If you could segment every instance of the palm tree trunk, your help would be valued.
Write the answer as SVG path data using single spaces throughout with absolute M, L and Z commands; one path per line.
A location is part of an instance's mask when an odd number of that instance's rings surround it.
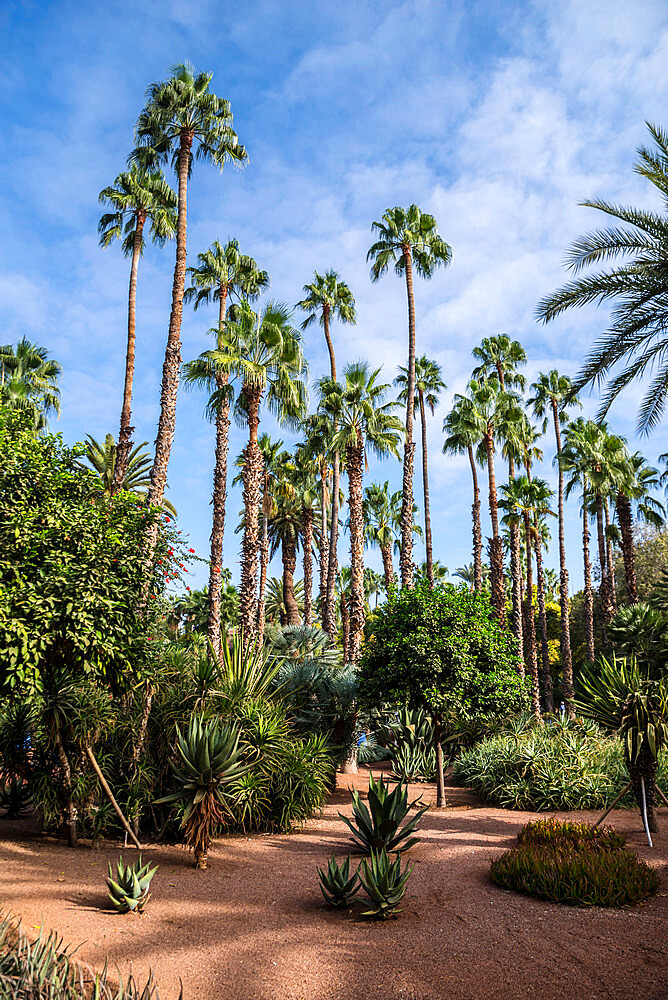
M 299 610 L 295 596 L 294 585 L 294 573 L 296 566 L 296 548 L 294 542 L 285 539 L 282 543 L 283 583 L 283 600 L 288 625 L 299 625 L 301 621 Z
M 410 247 L 405 246 L 403 250 L 408 306 L 408 322 L 409 326 L 406 425 L 404 452 L 401 518 L 401 543 L 400 566 L 402 587 L 411 588 L 413 584 L 413 560 L 412 556 L 413 512 L 414 499 L 413 492 L 413 469 L 415 444 L 413 440 L 413 427 L 415 384 L 415 318 L 412 273 L 412 259 Z
M 329 326 L 330 311 L 329 306 L 325 305 L 324 304 L 322 313 L 324 333 L 328 349 L 330 360 L 330 376 L 332 381 L 336 381 L 337 377 L 335 356 L 333 344 L 330 333 L 330 324 Z
M 537 720 L 542 723 L 539 683 L 536 650 L 535 622 L 533 600 L 532 558 L 531 545 L 531 531 L 528 511 L 524 511 L 524 518 L 526 559 L 527 565 L 527 584 L 525 606 L 525 639 L 528 662 L 531 679 L 532 701 L 532 711 Z
M 130 424 L 135 358 L 136 324 L 136 299 L 138 268 L 142 249 L 143 228 L 146 220 L 146 212 L 137 212 L 133 242 L 133 248 L 128 297 L 128 327 L 123 401 L 120 421 L 120 425 L 111 493 L 116 493 L 121 487 L 127 471 L 133 428 Z
M 434 735 L 433 737 L 436 761 L 436 775 L 437 797 L 436 805 L 438 809 L 445 806 L 445 796 L 444 767 L 442 743 L 443 739 L 443 728 L 442 717 L 440 713 L 436 713 L 433 720 L 433 727 Z
M 54 732 L 54 742 L 61 767 L 64 793 L 64 814 L 63 819 L 68 847 L 76 847 L 78 842 L 77 823 L 77 812 L 74 805 L 72 789 L 72 769 L 63 742 L 60 727 L 56 721 Z
M 566 713 L 571 718 L 575 716 L 572 658 L 570 635 L 570 619 L 568 570 L 566 564 L 564 518 L 564 495 L 563 472 L 561 460 L 562 450 L 558 408 L 556 400 L 552 400 L 552 407 L 557 452 L 558 472 L 558 520 L 560 575 L 560 648 L 563 684 L 563 696 Z
M 475 458 L 472 446 L 470 444 L 467 449 L 470 463 L 473 485 L 472 523 L 473 543 L 474 577 L 474 588 L 476 592 L 481 592 L 483 587 L 482 568 L 482 539 L 480 505 L 480 496 Z
M 392 555 L 392 543 L 389 541 L 381 546 L 381 554 L 383 562 L 385 585 L 388 596 L 395 583 L 395 578 Z
M 346 452 L 349 489 L 349 507 L 351 574 L 350 629 L 349 655 L 350 662 L 357 663 L 360 657 L 361 643 L 365 621 L 364 568 L 363 555 L 364 533 L 362 479 L 363 459 L 363 446 L 360 441 L 356 446 L 348 447 Z
M 222 561 L 226 508 L 226 488 L 229 433 L 229 401 L 225 393 L 229 378 L 228 374 L 217 370 L 215 376 L 216 386 L 221 397 L 216 414 L 216 442 L 212 500 L 213 514 L 210 541 L 209 600 L 207 635 L 212 648 L 221 656 L 221 607 L 222 585 Z M 219 340 L 225 324 L 227 293 L 227 285 L 221 284 L 219 291 Z
M 544 704 L 546 712 L 554 713 L 554 697 L 553 684 L 550 665 L 547 626 L 545 592 L 545 578 L 540 538 L 536 535 L 536 543 L 535 547 L 537 578 L 537 590 L 539 618 L 541 657 L 543 689 Z M 534 519 L 534 529 L 538 527 L 537 519 Z
M 609 501 L 606 496 L 604 507 L 605 523 L 606 557 L 606 570 L 608 581 L 609 596 L 611 603 L 611 608 L 613 612 L 617 610 L 617 598 L 615 582 L 614 563 L 612 544 L 609 534 L 610 524 L 610 516 Z
M 324 628 L 331 640 L 335 641 L 337 632 L 335 603 L 336 599 L 336 580 L 338 569 L 337 549 L 338 545 L 339 495 L 339 484 L 340 460 L 338 452 L 333 454 L 332 471 L 332 486 L 331 509 L 330 538 L 328 560 L 327 589 L 324 619 Z
M 512 600 L 512 632 L 515 637 L 521 661 L 521 675 L 525 676 L 525 666 L 523 654 L 522 601 L 521 592 L 521 580 L 522 572 L 520 552 L 520 542 L 518 525 L 513 521 L 510 525 L 511 582 Z M 514 479 L 514 462 L 511 455 L 508 461 L 510 482 Z
M 498 509 L 494 461 L 494 449 L 491 430 L 485 437 L 488 471 L 490 516 L 492 524 L 492 538 L 490 542 L 491 601 L 496 614 L 497 619 L 502 626 L 506 625 L 504 584 L 503 575 L 503 552 L 502 541 L 499 534 Z
M 262 506 L 262 533 L 260 547 L 260 578 L 257 611 L 257 635 L 263 638 L 265 629 L 265 594 L 267 571 L 269 559 L 268 516 L 268 480 L 265 469 L 264 480 L 264 494 Z
M 348 595 L 342 586 L 340 597 L 340 607 L 342 630 L 342 643 L 343 661 L 345 665 L 350 662 L 350 628 Z
M 328 471 L 325 464 L 321 468 L 321 498 L 320 521 L 319 568 L 319 593 L 321 621 L 324 627 L 327 598 L 327 589 L 329 554 L 329 542 L 327 518 L 327 509 L 329 504 L 328 487 Z
M 603 504 L 600 492 L 595 493 L 596 518 L 598 547 L 600 574 L 601 577 L 599 589 L 604 625 L 608 623 L 612 615 L 612 610 L 607 569 L 607 559 L 603 519 Z
M 310 625 L 312 618 L 312 606 L 313 548 L 313 508 L 302 506 L 303 545 L 304 598 L 304 625 Z
M 588 663 L 593 663 L 595 659 L 594 638 L 593 603 L 593 597 L 591 579 L 591 570 L 589 544 L 590 538 L 588 523 L 587 494 L 586 482 L 583 486 L 583 550 L 584 572 L 584 604 L 586 639 L 586 654 Z
M 426 417 L 423 392 L 419 391 L 419 398 L 421 425 L 422 447 L 422 465 L 425 535 L 426 557 L 426 569 L 429 586 L 433 587 L 434 583 L 432 541 L 429 495 Z
M 631 502 L 621 490 L 617 496 L 616 508 L 621 536 L 621 543 L 625 577 L 625 588 L 628 603 L 634 604 L 638 602 L 637 582 L 635 568 L 635 558 L 633 536 L 633 527 Z
M 242 560 L 240 606 L 240 618 L 244 647 L 248 646 L 257 636 L 257 600 L 256 596 L 258 559 L 258 517 L 261 501 L 261 490 L 263 467 L 263 457 L 258 444 L 259 409 L 262 391 L 258 386 L 245 384 L 242 390 L 246 397 L 248 405 L 249 442 L 244 452 L 243 479 L 244 528 L 242 548 Z
M 171 448 L 174 436 L 176 407 L 181 361 L 181 341 L 180 337 L 186 270 L 187 200 L 188 177 L 193 136 L 192 131 L 182 131 L 180 139 L 177 168 L 178 180 L 178 211 L 176 241 L 176 260 L 173 280 L 172 299 L 168 337 L 165 355 L 161 392 L 161 407 L 158 425 L 154 460 L 151 472 L 147 500 L 148 505 L 160 505 L 164 497 Z M 148 537 L 150 550 L 152 554 L 157 538 L 158 524 L 154 519 Z

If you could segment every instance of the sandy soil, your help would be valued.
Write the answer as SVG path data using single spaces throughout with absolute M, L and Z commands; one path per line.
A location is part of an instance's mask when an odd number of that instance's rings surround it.
M 119 856 L 116 843 L 74 851 L 37 833 L 29 823 L 0 822 L 0 908 L 19 914 L 30 932 L 42 923 L 57 929 L 67 942 L 83 943 L 78 955 L 97 967 L 106 959 L 141 976 L 152 966 L 164 1000 L 176 997 L 182 979 L 185 1000 L 464 1000 L 627 1000 L 668 1000 L 668 814 L 659 811 L 662 830 L 649 851 L 636 812 L 615 811 L 609 819 L 628 834 L 629 845 L 663 872 L 661 893 L 646 904 L 629 911 L 586 910 L 549 904 L 499 890 L 489 882 L 489 861 L 512 844 L 517 830 L 534 815 L 482 807 L 464 790 L 448 789 L 449 808 L 424 815 L 421 842 L 409 852 L 414 865 L 406 908 L 397 921 L 370 924 L 360 919 L 359 908 L 343 914 L 322 908 L 316 870 L 332 852 L 347 854 L 346 829 L 336 814 L 349 805 L 348 784 L 366 787 L 366 774 L 354 778 L 339 776 L 339 788 L 322 814 L 298 834 L 224 838 L 214 845 L 207 872 L 195 872 L 189 852 L 177 847 L 151 847 L 144 855 L 160 865 L 153 882 L 153 897 L 144 916 L 118 916 L 106 908 L 104 878 L 107 862 Z M 433 788 L 415 785 L 411 791 L 432 800 Z M 563 814 L 592 820 L 595 814 Z

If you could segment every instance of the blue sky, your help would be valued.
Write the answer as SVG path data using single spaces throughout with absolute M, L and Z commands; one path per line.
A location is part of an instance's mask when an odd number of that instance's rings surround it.
M 371 224 L 389 206 L 414 202 L 433 214 L 453 250 L 452 266 L 416 287 L 418 350 L 441 363 L 448 389 L 429 429 L 435 555 L 452 570 L 470 559 L 470 475 L 465 462 L 441 455 L 441 425 L 454 393 L 463 391 L 471 369 L 471 349 L 484 336 L 505 331 L 523 341 L 529 357 L 528 376 L 555 367 L 572 374 L 606 321 L 606 311 L 591 307 L 542 328 L 534 320 L 535 303 L 564 280 L 563 253 L 575 236 L 600 224 L 595 212 L 577 206 L 590 195 L 657 208 L 657 200 L 632 170 L 635 147 L 645 140 L 645 119 L 667 125 L 663 83 L 668 58 L 668 9 L 662 0 L 553 2 L 298 2 L 119 0 L 102 4 L 5 0 L 0 9 L 2 57 L 0 184 L 0 318 L 3 343 L 25 336 L 46 345 L 63 366 L 61 419 L 56 425 L 68 442 L 117 432 L 124 362 L 128 265 L 117 246 L 102 251 L 97 245 L 98 193 L 123 169 L 146 86 L 182 59 L 213 72 L 212 90 L 231 101 L 238 133 L 251 158 L 244 172 L 197 165 L 189 189 L 188 257 L 233 236 L 272 276 L 271 296 L 294 304 L 313 271 L 333 267 L 348 281 L 357 299 L 358 325 L 333 329 L 339 365 L 364 356 L 391 381 L 406 352 L 405 286 L 391 274 L 372 286 L 365 259 Z M 173 266 L 174 245 L 146 251 L 139 277 L 134 421 L 137 441 L 154 440 Z M 171 498 L 198 553 L 208 551 L 213 433 L 202 417 L 203 398 L 182 392 L 169 477 Z M 183 357 L 189 360 L 210 345 L 206 332 L 215 317 L 184 310 Z M 573 585 L 581 581 L 578 510 L 574 502 L 568 513 L 567 539 Z M 638 392 L 631 390 L 610 414 L 614 428 L 632 439 Z M 306 351 L 313 379 L 327 371 L 326 350 L 318 326 L 306 333 Z M 241 496 L 231 491 L 225 558 L 237 578 L 239 538 L 234 532 Z M 401 484 L 400 463 L 370 461 L 369 478 Z M 652 461 L 668 447 L 668 435 L 663 427 L 640 446 Z M 243 448 L 243 432 L 233 428 L 231 455 Z M 290 440 L 265 413 L 264 430 Z M 543 474 L 553 482 L 549 436 Z

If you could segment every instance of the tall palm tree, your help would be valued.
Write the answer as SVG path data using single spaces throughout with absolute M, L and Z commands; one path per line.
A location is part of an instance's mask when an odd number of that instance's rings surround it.
M 178 179 L 178 209 L 176 239 L 176 257 L 173 280 L 170 316 L 161 388 L 160 412 L 148 499 L 151 504 L 160 503 L 166 486 L 168 466 L 175 429 L 176 402 L 181 362 L 181 326 L 186 274 L 187 202 L 188 181 L 194 159 L 209 160 L 222 170 L 227 161 L 240 165 L 248 158 L 232 127 L 232 115 L 229 103 L 208 90 L 213 74 L 204 72 L 196 73 L 191 66 L 181 63 L 174 66 L 167 81 L 152 84 L 147 90 L 147 104 L 138 117 L 135 129 L 136 149 L 131 155 L 131 159 L 147 167 L 172 160 Z M 148 535 L 151 547 L 155 544 L 157 524 Z
M 615 500 L 615 508 L 620 530 L 622 556 L 624 565 L 626 598 L 629 603 L 638 603 L 633 532 L 633 510 L 634 504 L 641 519 L 658 528 L 664 523 L 665 508 L 653 495 L 660 483 L 660 478 L 657 470 L 649 465 L 639 451 L 627 457 L 621 468 Z
M 312 592 L 314 535 L 320 534 L 315 523 L 315 509 L 319 499 L 318 480 L 319 467 L 317 462 L 310 458 L 307 443 L 300 443 L 295 447 L 294 468 L 292 475 L 293 486 L 300 506 L 303 548 L 304 598 L 304 625 L 312 625 Z
M 565 548 L 564 493 L 564 471 L 561 460 L 562 450 L 561 427 L 569 421 L 568 407 L 581 405 L 572 392 L 571 379 L 554 369 L 547 373 L 540 373 L 531 386 L 534 394 L 528 402 L 536 417 L 543 420 L 542 429 L 546 433 L 549 415 L 552 414 L 556 448 L 556 461 L 558 472 L 558 521 L 560 580 L 559 590 L 560 612 L 560 650 L 563 679 L 563 690 L 564 706 L 569 716 L 574 715 L 574 696 L 572 658 L 570 634 L 569 585 Z
M 24 337 L 15 345 L 0 346 L 0 403 L 12 409 L 22 410 L 31 414 L 36 429 L 44 429 L 48 426 L 46 418 L 49 413 L 60 414 L 60 392 L 57 383 L 62 371 L 62 366 L 50 357 L 47 349 L 29 341 Z
M 101 491 L 110 495 L 118 489 L 117 485 L 116 467 L 118 459 L 117 445 L 112 435 L 108 433 L 102 443 L 90 435 L 86 435 L 86 445 L 83 460 L 77 463 L 83 468 L 91 468 L 99 478 Z M 150 455 L 142 450 L 149 442 L 142 442 L 129 453 L 124 477 L 120 485 L 120 490 L 133 493 L 145 498 L 150 481 L 149 471 L 151 462 Z M 165 497 L 161 506 L 175 517 L 176 512 L 172 504 Z
M 278 490 L 275 494 L 274 509 L 269 520 L 269 537 L 271 545 L 270 554 L 271 558 L 280 549 L 283 568 L 283 601 L 287 625 L 300 624 L 302 619 L 295 596 L 294 574 L 297 562 L 297 556 L 303 532 L 301 504 L 292 482 L 288 482 L 285 489 Z
M 431 278 L 436 268 L 449 265 L 452 258 L 452 249 L 439 234 L 434 217 L 421 211 L 417 205 L 411 204 L 407 209 L 396 207 L 386 210 L 380 222 L 373 222 L 371 228 L 379 237 L 367 252 L 367 260 L 372 262 L 371 279 L 375 283 L 392 265 L 396 275 L 405 277 L 408 307 L 408 354 L 406 396 L 406 414 L 402 498 L 401 581 L 402 587 L 411 587 L 413 574 L 412 544 L 413 522 L 413 469 L 415 445 L 413 439 L 416 346 L 415 341 L 415 315 L 413 291 L 413 267 L 420 277 Z
M 426 415 L 426 405 L 433 415 L 441 392 L 448 388 L 443 380 L 440 365 L 423 355 L 415 361 L 415 381 L 414 414 L 420 411 L 422 447 L 422 467 L 426 556 L 426 574 L 430 586 L 434 585 L 432 541 L 429 496 Z M 394 384 L 403 387 L 398 399 L 403 403 L 407 403 L 408 381 L 408 371 L 406 367 L 399 366 L 400 373 L 394 381 Z
M 401 491 L 390 493 L 388 480 L 383 484 L 373 483 L 364 489 L 363 510 L 365 545 L 377 545 L 380 550 L 383 562 L 385 589 L 388 594 L 395 584 L 395 578 L 392 555 L 392 548 L 400 522 Z
M 225 364 L 216 363 L 210 352 L 205 352 L 184 367 L 184 382 L 206 388 L 211 393 L 207 411 L 216 424 L 216 438 L 212 496 L 212 528 L 210 538 L 209 583 L 208 587 L 209 607 L 208 637 L 213 649 L 218 650 L 221 640 L 221 626 L 222 564 L 227 492 L 227 468 L 229 441 L 230 407 L 232 396 L 229 384 L 229 372 Z M 217 349 L 222 347 L 221 337 L 225 322 L 228 302 L 242 299 L 254 299 L 270 284 L 267 272 L 260 269 L 251 257 L 241 254 L 237 240 L 231 240 L 223 246 L 216 240 L 209 249 L 197 256 L 198 266 L 186 268 L 192 282 L 184 292 L 184 301 L 193 301 L 195 310 L 214 301 L 218 303 Z
M 588 384 L 607 383 L 598 416 L 603 417 L 618 394 L 637 378 L 651 372 L 657 366 L 640 408 L 638 418 L 638 429 L 645 434 L 655 427 L 663 414 L 668 394 L 668 361 L 667 356 L 668 300 L 665 275 L 668 262 L 668 132 L 647 122 L 653 147 L 638 146 L 635 172 L 650 182 L 662 198 L 663 208 L 661 212 L 619 206 L 600 199 L 587 200 L 581 204 L 602 212 L 623 224 L 595 231 L 578 239 L 571 247 L 568 256 L 568 268 L 578 277 L 539 303 L 537 316 L 545 322 L 551 321 L 567 309 L 593 303 L 613 302 L 610 326 L 594 347 L 574 382 L 574 390 L 578 391 Z M 615 262 L 609 268 L 580 277 L 582 270 L 604 262 Z
M 136 301 L 139 260 L 145 246 L 144 234 L 148 225 L 152 242 L 162 247 L 175 233 L 177 224 L 177 197 L 160 170 L 145 170 L 134 164 L 129 171 L 121 172 L 116 178 L 113 185 L 106 187 L 100 192 L 98 201 L 112 209 L 100 218 L 98 225 L 101 246 L 107 247 L 116 239 L 124 237 L 121 244 L 124 255 L 131 257 L 128 303 L 127 341 L 123 398 L 116 456 L 114 491 L 120 490 L 126 471 L 132 444 L 131 410 L 135 360 L 136 320 Z
M 350 546 L 351 558 L 350 644 L 350 661 L 358 662 L 365 619 L 363 549 L 364 545 L 363 474 L 369 447 L 379 458 L 391 454 L 398 456 L 399 433 L 402 428 L 401 422 L 392 413 L 394 402 L 385 402 L 388 385 L 378 384 L 379 368 L 372 371 L 364 361 L 346 365 L 342 384 L 330 379 L 322 379 L 318 385 L 323 406 L 337 422 L 338 428 L 334 441 L 335 449 L 345 451 L 349 493 Z
M 304 297 L 296 306 L 308 314 L 302 324 L 303 331 L 317 319 L 323 328 L 330 359 L 330 379 L 337 381 L 335 353 L 330 331 L 330 321 L 337 317 L 341 323 L 356 324 L 355 301 L 352 292 L 336 271 L 330 269 L 323 275 L 314 270 L 314 280 L 303 287 Z M 327 587 L 324 606 L 321 610 L 323 627 L 333 641 L 336 634 L 336 588 L 338 545 L 340 457 L 335 450 L 332 457 L 332 476 L 330 534 L 328 551 Z M 339 429 L 334 425 L 334 433 Z
M 260 637 L 264 636 L 265 626 L 265 594 L 267 573 L 269 561 L 269 519 L 273 514 L 275 510 L 274 490 L 277 478 L 289 457 L 289 453 L 283 450 L 283 441 L 273 441 L 268 434 L 260 434 L 257 442 L 263 457 L 261 517 L 262 517 L 262 529 L 260 545 L 260 573 L 257 612 L 257 632 Z M 243 456 L 239 464 L 243 467 Z
M 329 556 L 329 507 L 332 461 L 333 456 L 332 441 L 334 433 L 334 425 L 328 415 L 321 412 L 307 417 L 303 423 L 303 430 L 305 434 L 306 454 L 309 460 L 317 463 L 320 480 L 319 492 L 320 504 L 319 559 L 319 604 L 321 620 L 324 626 L 327 594 Z M 338 517 L 338 500 L 337 502 L 337 519 Z
M 471 469 L 473 488 L 472 521 L 473 543 L 473 571 L 472 589 L 479 592 L 483 589 L 482 537 L 480 511 L 480 499 L 475 452 L 482 439 L 480 425 L 467 419 L 465 403 L 461 397 L 456 399 L 452 409 L 443 422 L 443 431 L 447 436 L 443 446 L 443 454 L 467 454 Z
M 458 568 L 452 574 L 453 577 L 461 580 L 468 586 L 470 591 L 479 590 L 488 590 L 489 570 L 488 564 L 483 564 L 480 568 L 481 585 L 477 588 L 476 584 L 478 572 L 474 563 L 470 563 Z

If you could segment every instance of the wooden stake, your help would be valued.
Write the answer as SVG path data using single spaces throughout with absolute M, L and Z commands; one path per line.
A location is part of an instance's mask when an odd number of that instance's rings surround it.
M 122 812 L 107 782 L 102 773 L 90 747 L 86 744 L 85 751 L 93 767 L 102 787 L 117 815 L 126 832 L 130 837 L 139 851 L 143 848 Z
M 628 783 L 600 817 L 594 825 L 594 828 L 598 827 L 622 798 L 631 787 L 633 781 L 629 781 Z

